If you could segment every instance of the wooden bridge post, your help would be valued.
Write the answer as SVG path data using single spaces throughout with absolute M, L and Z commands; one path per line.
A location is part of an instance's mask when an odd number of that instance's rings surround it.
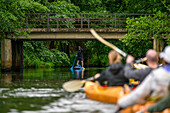
M 12 53 L 11 44 L 11 40 L 9 39 L 5 39 L 1 40 L 1 68 L 2 72 L 11 71 L 12 67 Z
M 157 50 L 158 56 L 159 54 L 159 53 L 163 51 L 164 41 L 156 38 L 154 38 L 153 41 L 153 48 L 156 52 Z
M 156 52 L 157 43 L 157 40 L 154 36 L 153 41 L 153 48 Z

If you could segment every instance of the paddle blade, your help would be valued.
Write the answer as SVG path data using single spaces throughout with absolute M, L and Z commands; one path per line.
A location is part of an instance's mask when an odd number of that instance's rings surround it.
M 94 29 L 90 29 L 90 31 L 94 37 L 104 44 L 113 49 L 125 57 L 127 56 L 127 54 L 118 48 L 114 45 L 110 43 L 105 40 L 100 36 L 96 33 Z
M 73 66 L 69 69 L 72 71 L 73 71 Z
M 83 84 L 84 86 L 85 80 L 72 80 L 74 81 L 69 81 L 63 84 L 63 87 L 66 91 L 71 92 L 78 91 L 81 87 L 82 89 Z
M 147 66 L 143 64 L 134 64 L 134 67 L 137 69 L 144 69 L 148 67 L 149 66 Z

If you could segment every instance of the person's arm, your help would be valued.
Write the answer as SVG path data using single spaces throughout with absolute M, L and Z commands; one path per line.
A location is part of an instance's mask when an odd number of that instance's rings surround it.
M 126 63 L 125 67 L 124 68 L 124 74 L 126 78 L 130 79 L 141 80 L 141 79 L 146 77 L 146 75 L 148 75 L 151 70 L 151 68 L 141 69 L 140 70 L 134 69 L 131 68 L 131 64 L 130 63 Z
M 138 103 L 142 103 L 147 96 L 149 96 L 149 95 L 151 91 L 151 85 L 154 80 L 152 76 L 151 75 L 147 75 L 149 76 L 144 80 L 142 84 L 140 85 L 133 91 L 128 95 L 122 98 L 117 102 L 119 103 L 117 103 L 120 108 L 125 108 L 129 106 L 131 106 Z
M 100 82 L 101 83 L 105 81 L 106 80 L 105 73 L 106 69 L 105 72 L 104 70 L 96 80 Z
M 165 97 L 160 100 L 155 104 L 153 106 L 149 107 L 147 111 L 151 113 L 156 112 L 161 112 L 167 108 L 170 108 L 170 91 L 169 94 Z
M 109 67 L 105 69 L 96 80 L 100 82 L 101 83 L 107 80 L 106 74 L 107 74 L 110 67 Z
M 142 80 L 140 79 L 144 77 L 141 76 L 147 76 L 145 75 L 149 73 L 146 73 L 146 69 L 136 70 L 138 69 L 133 69 L 131 68 L 131 64 L 133 64 L 134 58 L 133 56 L 129 55 L 128 55 L 126 60 L 126 64 L 124 68 L 125 73 L 124 74 L 126 78 L 131 79 Z

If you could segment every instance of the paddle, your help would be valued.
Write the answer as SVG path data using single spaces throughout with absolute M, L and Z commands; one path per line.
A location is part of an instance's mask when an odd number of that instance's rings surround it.
M 94 37 L 104 44 L 108 46 L 113 49 L 119 53 L 123 56 L 126 57 L 127 55 L 127 54 L 112 44 L 103 39 L 103 38 L 96 33 L 94 29 L 90 29 L 90 31 Z
M 78 90 L 83 86 L 86 81 L 94 80 L 94 77 L 90 77 L 92 78 L 89 78 L 85 80 L 75 80 L 69 81 L 63 84 L 63 88 L 67 91 L 69 92 L 73 92 Z M 106 45 L 115 50 L 119 53 L 125 57 L 127 56 L 127 54 L 112 44 L 108 42 L 101 37 L 92 29 L 90 29 L 90 31 L 93 35 L 93 36 Z M 142 59 L 141 59 L 136 62 L 140 62 L 144 60 Z
M 122 56 L 127 57 L 127 54 L 112 44 L 103 39 L 103 38 L 96 33 L 94 29 L 90 29 L 90 31 L 94 37 L 104 44 L 108 46 L 116 51 L 122 55 Z M 142 58 L 133 62 L 138 63 L 139 63 L 147 60 L 145 59 L 147 58 Z
M 89 77 L 91 78 L 88 78 L 84 80 L 75 80 L 69 81 L 64 83 L 62 87 L 67 91 L 70 92 L 78 91 L 79 89 L 83 87 L 83 86 L 86 81 L 90 81 L 94 80 L 94 77 Z
M 77 56 L 76 55 L 72 66 L 70 69 L 72 72 L 73 70 L 73 69 L 76 59 Z

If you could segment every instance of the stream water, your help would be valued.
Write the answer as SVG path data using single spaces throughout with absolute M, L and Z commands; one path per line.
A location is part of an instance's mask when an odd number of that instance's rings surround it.
M 105 68 L 88 68 L 84 71 L 76 70 L 72 72 L 71 72 L 69 68 L 41 69 L 43 68 L 39 69 L 24 69 L 23 72 L 15 73 L 17 72 L 5 73 L 1 73 L 0 76 L 0 113 L 112 113 L 115 111 L 115 107 L 113 104 L 109 104 L 91 100 L 86 98 L 85 92 L 81 91 L 82 90 L 72 93 L 70 93 L 66 91 L 62 88 L 62 84 L 67 81 L 75 79 L 85 79 L 92 76 L 97 73 L 101 73 L 104 69 Z

